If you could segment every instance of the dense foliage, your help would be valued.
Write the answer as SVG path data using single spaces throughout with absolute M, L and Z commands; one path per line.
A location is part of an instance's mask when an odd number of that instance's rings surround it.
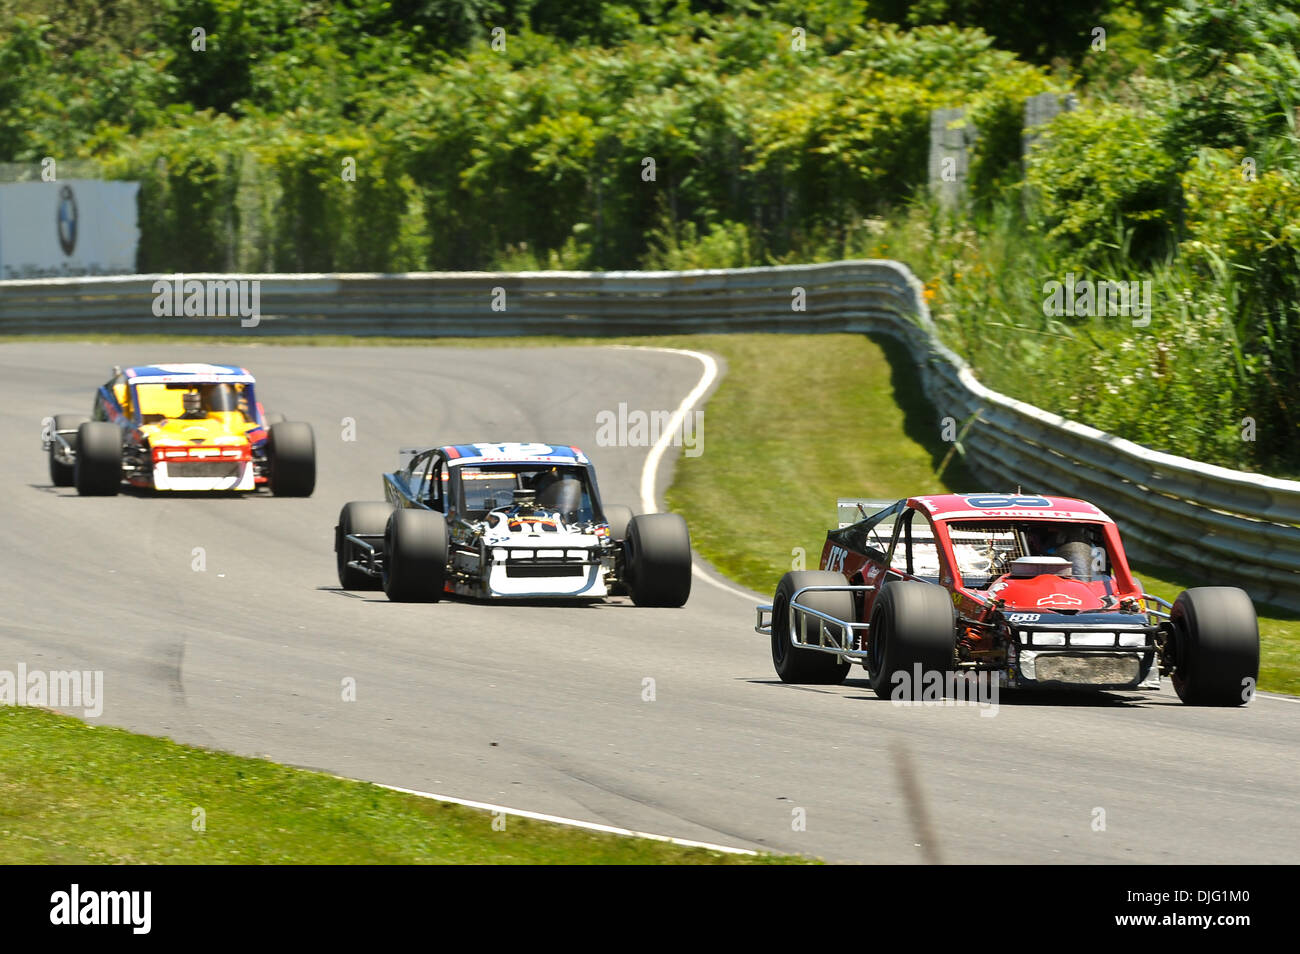
M 1049 88 L 1046 73 L 997 48 L 980 30 L 938 26 L 909 30 L 867 21 L 864 4 L 850 0 L 773 4 L 660 2 L 623 4 L 442 0 L 303 4 L 295 0 L 165 0 L 157 6 L 96 4 L 89 0 L 1 1 L 9 6 L 0 39 L 0 159 L 32 162 L 44 156 L 99 158 L 112 175 L 144 182 L 142 268 L 339 269 L 482 268 L 505 262 L 520 266 L 628 267 L 672 257 L 671 249 L 702 239 L 729 264 L 802 254 L 812 238 L 841 246 L 863 211 L 877 209 L 924 184 L 930 109 L 989 100 L 1016 115 L 1025 97 Z M 355 182 L 343 177 L 345 160 L 355 163 Z
M 156 0 L 0 0 L 0 161 L 95 159 L 107 175 L 141 180 L 142 269 L 359 270 L 736 266 L 871 254 L 904 258 L 926 279 L 942 329 L 993 386 L 1144 443 L 1236 466 L 1300 473 L 1300 238 L 1297 234 L 1300 0 L 1086 0 L 1045 17 L 1031 0 L 644 0 L 635 3 L 592 0 Z M 971 161 L 968 206 L 943 213 L 925 199 L 930 112 L 961 105 L 980 134 Z M 1067 276 L 1153 283 L 1152 323 L 1046 315 L 1043 287 Z M 1080 105 L 1050 122 L 1022 162 L 1024 100 L 1033 94 L 1074 89 Z

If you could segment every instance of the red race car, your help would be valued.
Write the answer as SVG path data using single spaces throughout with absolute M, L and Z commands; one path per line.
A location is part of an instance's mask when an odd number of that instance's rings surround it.
M 770 637 L 773 663 L 783 682 L 837 685 L 854 661 L 863 665 L 878 696 L 918 698 L 923 676 L 992 678 L 1003 688 L 1157 689 L 1166 675 L 1184 704 L 1236 707 L 1252 699 L 1259 666 L 1259 638 L 1255 608 L 1245 591 L 1228 586 L 1186 589 L 1172 605 L 1145 593 L 1132 576 L 1115 522 L 1097 507 L 1075 499 L 1020 494 L 982 493 L 921 496 L 900 500 L 872 513 L 859 501 L 855 521 L 828 532 L 818 571 L 789 572 L 781 579 L 771 605 L 758 606 L 757 632 Z

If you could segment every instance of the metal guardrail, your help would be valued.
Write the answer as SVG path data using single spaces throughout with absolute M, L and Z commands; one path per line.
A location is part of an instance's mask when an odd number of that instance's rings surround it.
M 344 334 L 411 336 L 621 335 L 724 332 L 865 332 L 887 334 L 904 342 L 918 366 L 921 385 L 940 415 L 962 421 L 978 416 L 963 439 L 968 469 L 991 490 L 1020 484 L 1026 489 L 1088 498 L 1118 517 L 1134 556 L 1179 567 L 1208 581 L 1241 584 L 1257 600 L 1300 610 L 1300 483 L 1226 469 L 1158 452 L 1054 415 L 982 386 L 961 359 L 938 341 L 917 278 L 899 262 L 873 260 L 763 268 L 669 272 L 601 272 L 236 275 L 185 274 L 184 279 L 260 280 L 260 324 L 242 328 L 239 318 L 154 317 L 155 282 L 177 277 L 164 275 L 0 281 L 0 335 L 103 332 L 261 335 Z M 802 289 L 804 310 L 795 311 L 797 289 Z

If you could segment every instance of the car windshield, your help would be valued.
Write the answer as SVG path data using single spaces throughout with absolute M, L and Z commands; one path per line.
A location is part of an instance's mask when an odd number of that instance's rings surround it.
M 987 588 L 996 578 L 1008 572 L 1014 559 L 1024 556 L 1055 556 L 1070 561 L 1073 578 L 1085 582 L 1108 579 L 1111 573 L 1112 559 L 1107 547 L 1104 529 L 1101 524 L 1077 522 L 1024 521 L 979 521 L 948 523 L 948 531 L 959 573 L 965 586 L 980 589 Z
M 558 512 L 569 522 L 581 523 L 595 520 L 593 504 L 586 468 L 581 466 L 568 466 L 511 464 L 484 466 L 461 466 L 454 471 L 459 477 L 462 508 L 468 519 L 481 518 L 491 510 L 512 507 L 517 503 L 534 506 L 539 510 Z
M 250 392 L 244 383 L 215 383 L 173 384 L 137 384 L 135 389 L 141 420 L 145 423 L 155 423 L 170 419 L 178 419 L 186 416 L 185 397 L 186 393 L 197 393 L 199 397 L 199 411 L 191 412 L 189 416 L 206 416 L 211 413 L 226 412 L 238 412 L 247 420 L 252 420 L 249 398 Z

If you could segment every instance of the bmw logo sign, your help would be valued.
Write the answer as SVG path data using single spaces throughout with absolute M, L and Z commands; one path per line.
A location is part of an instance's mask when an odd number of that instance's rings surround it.
M 56 219 L 59 243 L 65 255 L 70 255 L 74 252 L 77 236 L 78 220 L 77 205 L 71 187 L 66 184 L 60 188 Z

